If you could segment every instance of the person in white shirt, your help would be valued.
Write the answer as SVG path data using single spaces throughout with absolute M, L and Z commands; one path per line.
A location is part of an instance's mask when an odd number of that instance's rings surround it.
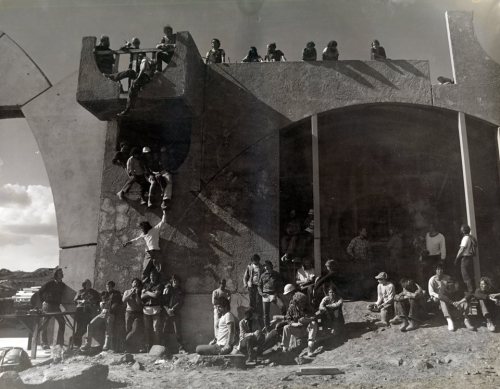
M 376 303 L 369 304 L 368 309 L 374 312 L 380 312 L 381 316 L 381 325 L 385 326 L 389 326 L 389 320 L 394 314 L 394 306 L 395 288 L 393 283 L 388 280 L 388 276 L 386 272 L 381 272 L 374 278 L 378 280 L 377 293 L 378 298 Z
M 446 247 L 445 238 L 436 228 L 434 224 L 429 224 L 429 232 L 425 235 L 425 240 L 427 255 L 423 255 L 421 261 L 421 277 L 423 282 L 427 281 L 433 274 L 435 268 L 438 263 L 443 262 L 444 264 L 446 257 Z
M 219 312 L 220 318 L 217 324 L 216 340 L 215 344 L 203 345 L 198 345 L 196 348 L 196 353 L 203 355 L 208 355 L 229 354 L 238 340 L 236 336 L 236 319 L 230 311 L 230 302 L 226 299 L 221 299 L 217 306 Z
M 145 265 L 143 272 L 143 282 L 147 282 L 152 269 L 155 268 L 160 275 L 164 275 L 164 271 L 160 254 L 160 248 L 159 243 L 160 235 L 164 226 L 166 225 L 166 210 L 163 210 L 163 215 L 161 221 L 153 227 L 148 221 L 139 222 L 139 226 L 142 230 L 142 234 L 124 243 L 123 248 L 134 242 L 143 239 L 146 245 L 146 252 L 144 260 Z
M 448 281 L 450 277 L 444 273 L 444 267 L 441 263 L 435 266 L 435 274 L 429 279 L 428 284 L 428 291 L 431 302 L 439 302 L 439 294 L 441 290 L 444 281 Z
M 477 240 L 471 233 L 471 228 L 467 225 L 462 225 L 461 232 L 463 236 L 461 241 L 459 250 L 455 259 L 455 267 L 460 263 L 461 272 L 463 281 L 466 285 L 467 291 L 471 293 L 474 292 L 474 281 L 473 258 L 477 251 Z

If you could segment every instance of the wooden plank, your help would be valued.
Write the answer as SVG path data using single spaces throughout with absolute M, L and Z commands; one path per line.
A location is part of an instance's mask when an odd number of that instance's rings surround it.
M 319 366 L 307 366 L 305 367 L 301 367 L 297 373 L 299 375 L 333 375 L 344 374 L 344 372 L 335 367 Z

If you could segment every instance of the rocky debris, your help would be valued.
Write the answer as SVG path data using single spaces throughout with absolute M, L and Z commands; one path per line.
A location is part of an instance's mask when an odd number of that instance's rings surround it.
M 127 353 L 125 354 L 120 356 L 111 362 L 110 361 L 110 365 L 116 365 L 123 364 L 128 363 L 126 364 L 131 364 L 135 362 L 134 356 L 131 354 Z
M 74 363 L 51 365 L 42 369 L 35 367 L 22 372 L 20 376 L 27 388 L 46 389 L 78 389 L 99 388 L 104 387 L 107 380 L 109 369 L 107 365 L 79 361 Z
M 424 359 L 421 359 L 423 360 L 419 360 L 416 364 L 416 368 L 419 370 L 423 370 L 422 371 L 433 368 L 434 367 L 428 360 Z
M 446 364 L 448 364 L 452 362 L 452 358 L 449 356 L 447 356 L 443 359 Z
M 145 369 L 143 364 L 137 361 L 132 365 L 132 369 L 137 370 L 135 371 L 145 370 Z
M 25 389 L 26 387 L 20 377 L 18 372 L 12 371 L 8 371 L 6 372 L 0 373 L 0 388 L 5 389 Z
M 151 356 L 160 357 L 164 356 L 166 353 L 166 347 L 159 345 L 153 345 L 150 350 L 148 354 Z

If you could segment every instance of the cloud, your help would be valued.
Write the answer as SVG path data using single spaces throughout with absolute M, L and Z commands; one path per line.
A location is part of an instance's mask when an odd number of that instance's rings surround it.
M 30 205 L 30 197 L 27 192 L 26 188 L 18 185 L 7 184 L 0 188 L 0 207 L 8 205 L 12 205 L 24 207 Z
M 0 234 L 0 247 L 5 246 L 20 246 L 29 243 L 29 237 L 27 236 L 23 236 L 9 233 L 5 233 L 3 232 L 1 233 Z

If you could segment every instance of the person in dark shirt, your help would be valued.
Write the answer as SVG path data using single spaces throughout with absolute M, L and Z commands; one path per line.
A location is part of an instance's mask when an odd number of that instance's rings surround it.
M 160 281 L 160 274 L 155 270 L 150 271 L 150 282 L 147 282 L 144 286 L 141 293 L 141 298 L 143 305 L 144 322 L 146 343 L 147 345 L 147 352 L 154 345 L 159 345 L 162 327 L 162 314 L 161 310 L 162 306 L 162 302 L 163 286 Z
M 401 332 L 410 331 L 418 328 L 418 324 L 422 317 L 422 304 L 424 296 L 424 291 L 413 279 L 402 279 L 400 282 L 402 288 L 402 292 L 396 295 L 394 305 L 396 316 L 390 322 L 391 324 L 395 323 L 396 318 L 400 318 L 402 322 L 400 328 Z
M 220 40 L 216 38 L 214 38 L 211 42 L 212 48 L 207 52 L 206 57 L 206 64 L 224 63 L 225 61 L 225 54 L 224 50 L 220 47 Z
M 337 48 L 338 43 L 334 40 L 333 40 L 328 43 L 326 48 L 323 50 L 322 57 L 323 61 L 337 61 L 339 57 L 339 52 Z
M 498 299 L 498 295 L 493 293 L 493 285 L 492 280 L 488 277 L 482 277 L 480 280 L 479 288 L 477 288 L 473 296 L 478 300 L 481 314 L 486 319 L 486 323 L 487 329 L 491 332 L 496 332 L 496 327 L 494 323 L 495 315 L 498 308 L 497 306 L 499 301 Z
M 284 304 L 281 298 L 282 286 L 282 282 L 281 275 L 277 271 L 273 270 L 273 264 L 269 261 L 265 261 L 264 267 L 264 271 L 260 276 L 258 288 L 259 293 L 262 297 L 264 317 L 264 324 L 268 329 L 270 326 L 270 308 L 272 302 L 277 305 L 284 314 Z
M 249 51 L 247 55 L 242 60 L 242 62 L 262 62 L 262 57 L 258 54 L 257 49 L 256 47 L 252 46 Z
M 63 294 L 67 286 L 62 281 L 64 276 L 62 268 L 56 268 L 53 275 L 53 279 L 42 286 L 39 291 L 40 300 L 42 301 L 42 313 L 61 312 L 60 306 L 62 301 Z M 63 317 L 54 317 L 58 324 L 57 344 L 62 346 L 64 343 L 65 321 Z M 47 333 L 47 325 L 51 318 L 49 317 L 44 317 L 40 326 L 43 328 L 41 336 L 42 338 L 42 345 L 43 349 L 49 349 Z
M 459 290 L 458 283 L 452 278 L 450 278 L 442 281 L 442 286 L 439 291 L 438 296 L 440 302 L 441 310 L 448 323 L 448 331 L 455 331 L 455 326 L 454 319 L 459 319 L 463 318 L 464 324 L 466 328 L 472 331 L 476 331 L 476 328 L 471 323 L 468 316 L 470 294 L 465 294 Z
M 101 300 L 101 296 L 96 290 L 91 287 L 92 285 L 90 280 L 86 279 L 82 284 L 82 289 L 79 290 L 74 299 L 76 306 L 75 318 L 76 326 L 73 342 L 76 347 L 81 347 L 82 337 L 85 333 L 87 329 L 87 326 L 90 322 L 97 314 L 99 310 L 99 304 Z
M 94 47 L 94 51 L 96 63 L 100 71 L 104 74 L 109 74 L 113 73 L 113 66 L 115 62 L 115 57 L 113 52 L 110 48 L 110 41 L 108 36 L 102 35 L 100 38 L 100 44 Z
M 91 347 L 92 339 L 97 338 L 100 344 L 101 342 L 103 333 L 104 331 L 104 343 L 102 347 L 104 351 L 115 348 L 113 336 L 114 336 L 114 332 L 115 322 L 122 311 L 122 297 L 120 292 L 114 289 L 115 285 L 114 281 L 108 281 L 106 285 L 106 290 L 101 293 L 101 304 L 100 302 L 101 311 L 97 316 L 92 319 L 88 326 L 86 343 L 81 348 L 82 351 L 88 351 Z
M 267 47 L 267 53 L 264 58 L 265 63 L 266 62 L 271 62 L 286 61 L 286 59 L 283 52 L 282 51 L 277 49 L 276 43 L 270 43 Z
M 124 143 L 120 143 L 120 150 L 116 152 L 112 160 L 113 164 L 122 168 L 126 170 L 126 168 L 127 162 L 130 156 L 130 150 L 128 144 Z
M 130 60 L 129 65 L 127 70 L 119 72 L 105 75 L 106 77 L 114 81 L 118 82 L 123 79 L 128 78 L 132 80 L 136 79 L 140 71 L 140 65 L 142 60 L 146 55 L 143 53 L 130 53 Z M 132 49 L 136 50 L 140 49 L 140 42 L 139 38 L 135 37 L 131 41 L 127 43 L 119 49 L 122 51 L 128 51 Z
M 156 54 L 157 64 L 157 70 L 162 72 L 162 62 L 168 64 L 173 56 L 175 50 L 176 40 L 176 35 L 173 31 L 172 26 L 168 25 L 163 28 L 164 34 L 159 44 L 155 48 L 162 50 Z
M 313 301 L 315 302 L 315 306 L 326 296 L 328 295 L 328 290 L 330 286 L 337 286 L 337 278 L 336 263 L 333 259 L 329 259 L 325 264 L 327 274 L 315 280 L 312 293 L 313 297 Z
M 181 321 L 180 310 L 183 304 L 183 292 L 180 283 L 180 278 L 175 274 L 171 277 L 169 285 L 167 284 L 163 292 L 163 307 L 166 313 L 163 331 L 164 335 L 169 331 L 169 326 L 172 325 L 178 346 L 178 353 L 185 353 L 183 345 L 181 330 Z
M 125 318 L 125 329 L 126 333 L 125 344 L 125 348 L 127 352 L 133 352 L 137 350 L 138 345 L 142 343 L 139 338 L 142 338 L 143 328 L 143 310 L 141 297 L 142 289 L 142 281 L 138 278 L 134 278 L 132 281 L 132 288 L 124 292 L 122 300 L 126 305 Z
M 386 54 L 385 50 L 380 44 L 378 40 L 374 40 L 371 45 L 370 56 L 371 54 L 371 60 L 381 60 L 386 59 Z
M 314 42 L 311 41 L 306 44 L 306 46 L 303 50 L 302 60 L 305 61 L 316 61 L 317 59 L 317 54 Z
M 247 267 L 244 274 L 243 281 L 244 287 L 248 290 L 249 296 L 249 305 L 253 310 L 253 315 L 258 317 L 261 326 L 263 326 L 262 309 L 262 299 L 259 293 L 258 289 L 258 285 L 260 277 L 264 270 L 260 262 L 261 257 L 257 254 L 254 254 L 251 259 L 251 263 Z

